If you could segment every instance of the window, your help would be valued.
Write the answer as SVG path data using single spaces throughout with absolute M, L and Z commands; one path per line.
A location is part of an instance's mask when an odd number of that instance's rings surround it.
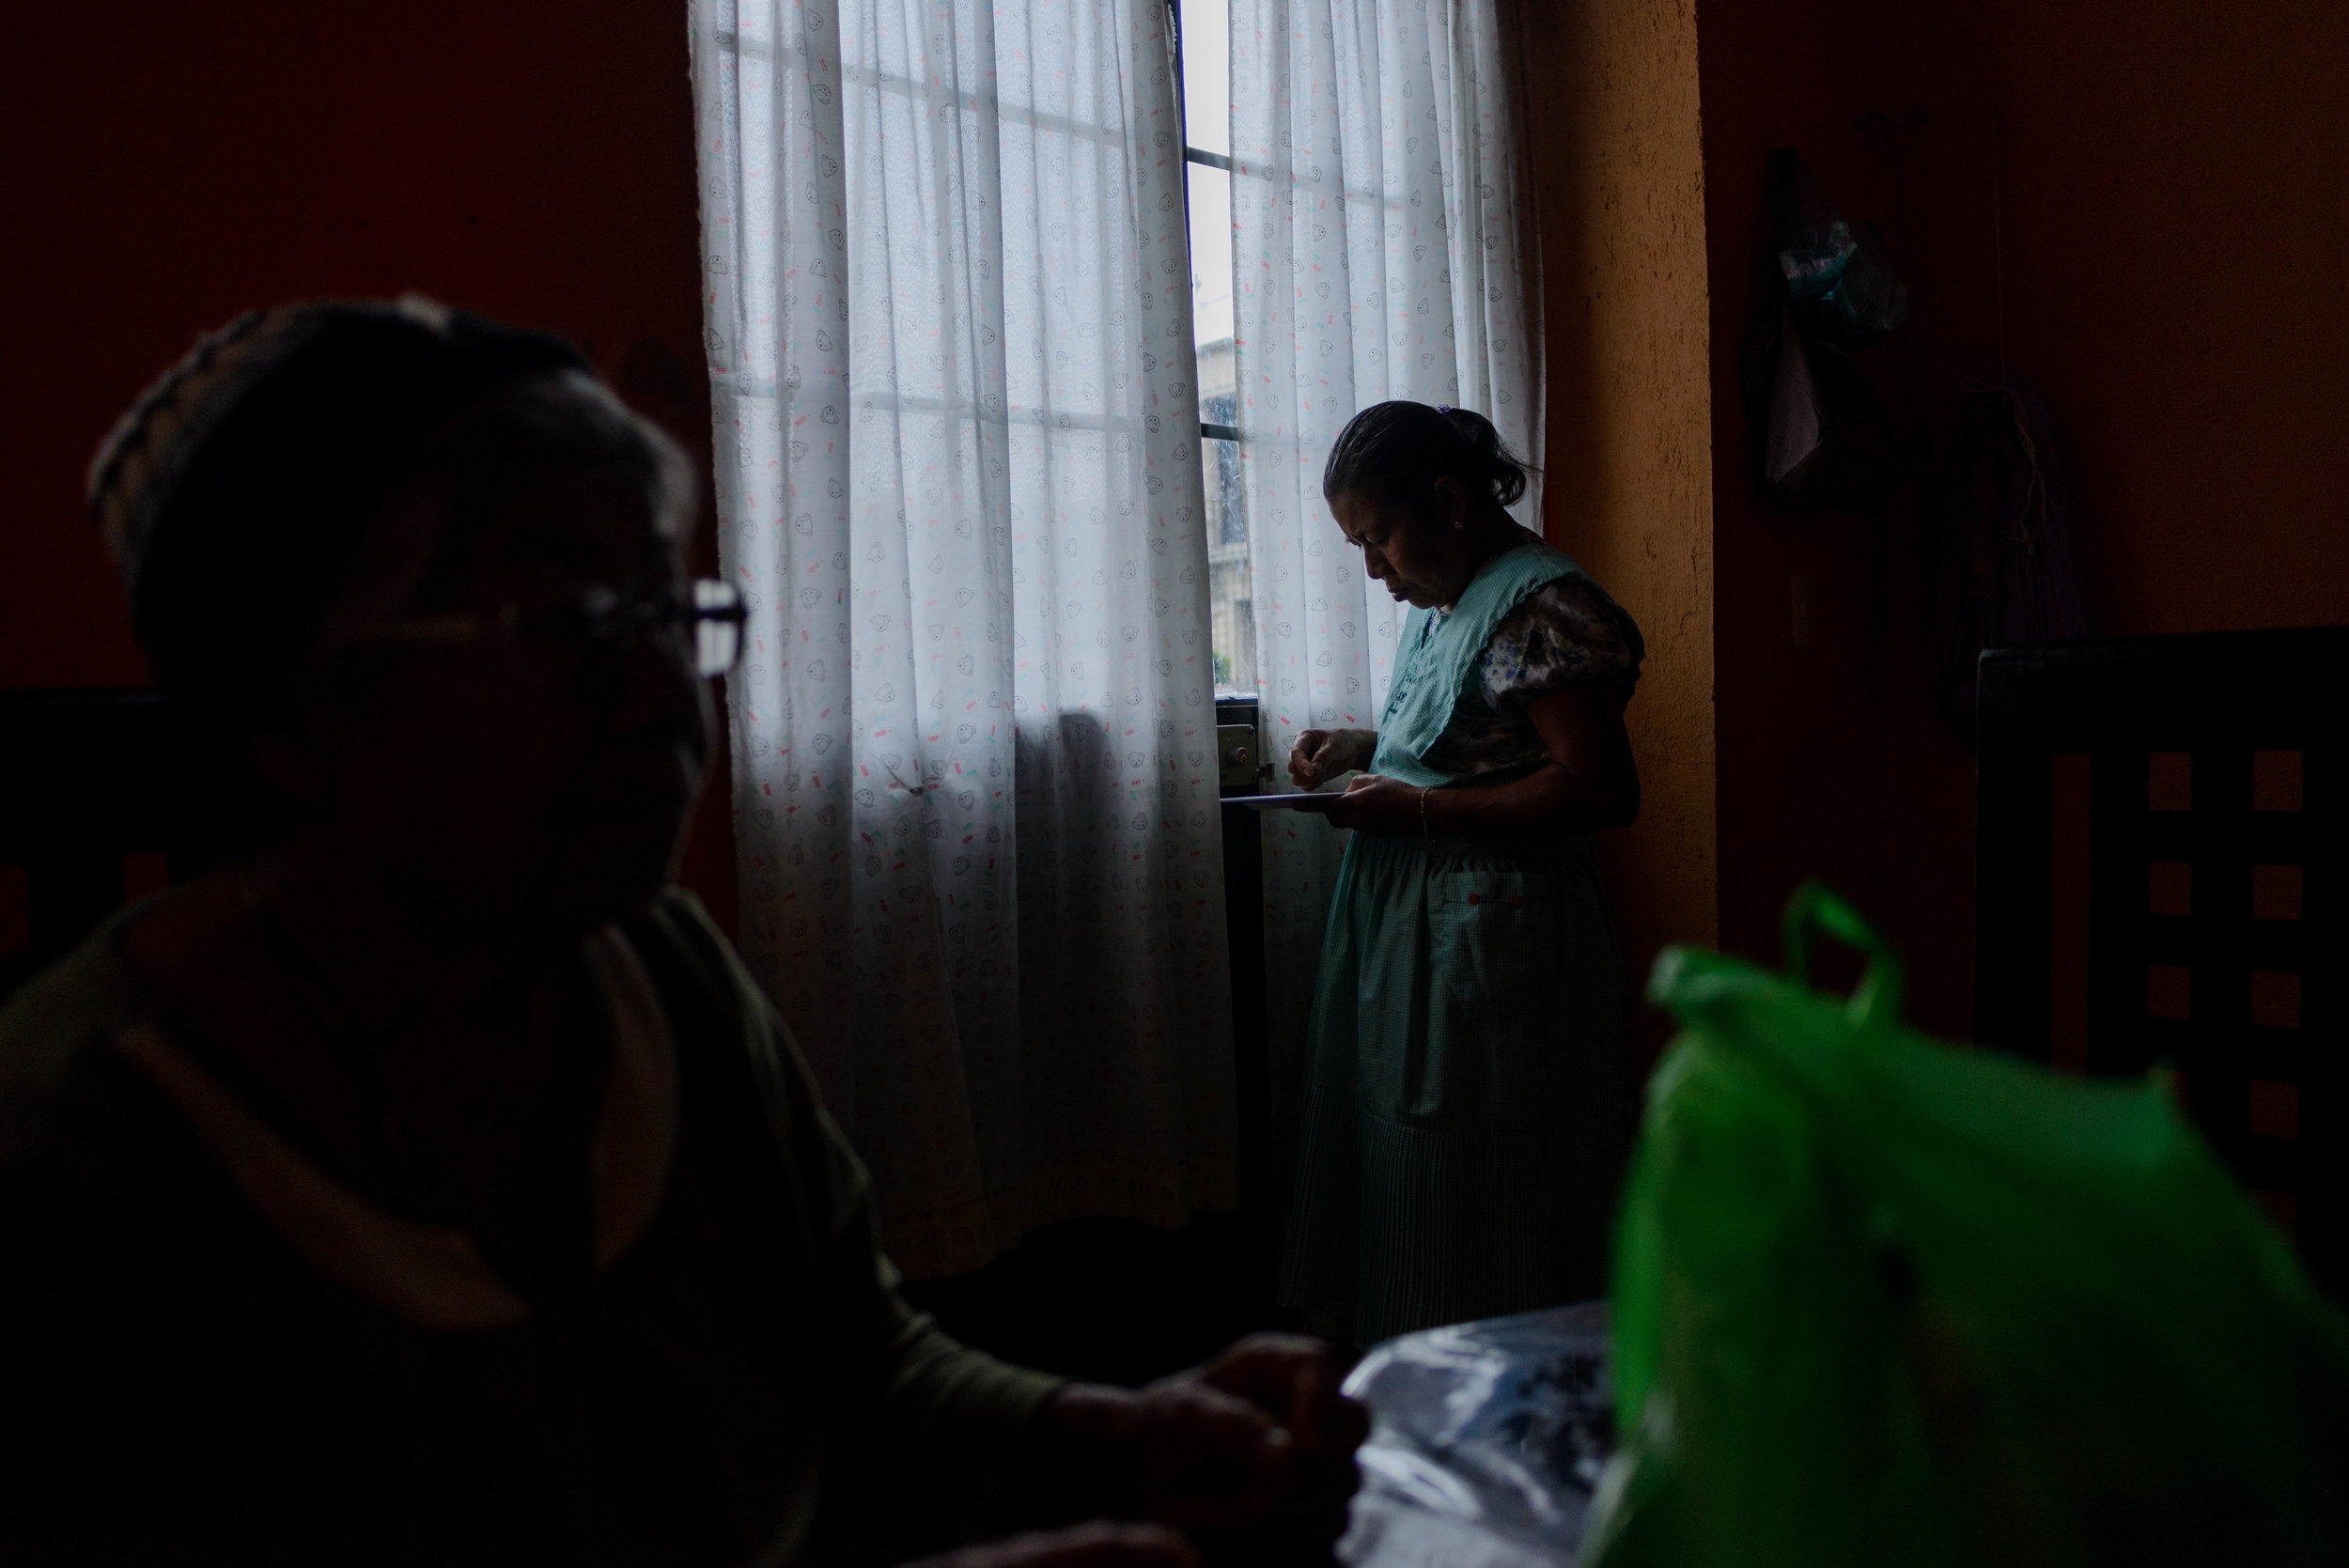
M 1257 676 L 1247 527 L 1238 447 L 1234 343 L 1236 322 L 1230 185 L 1229 0 L 1167 0 L 1174 21 L 1186 142 L 1189 234 L 1203 471 L 1206 497 L 1212 646 L 1219 692 L 1253 691 Z

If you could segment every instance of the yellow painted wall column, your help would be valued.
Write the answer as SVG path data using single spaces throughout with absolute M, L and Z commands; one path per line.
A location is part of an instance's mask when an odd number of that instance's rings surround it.
M 1601 859 L 1635 989 L 1666 942 L 1714 940 L 1718 930 L 1712 456 L 1703 167 L 1699 109 L 1697 22 L 1692 0 L 1531 0 L 1518 16 L 1532 210 L 1539 237 L 1546 364 L 1545 502 L 1549 540 L 1579 560 L 1637 619 L 1648 643 L 1644 672 L 1628 717 L 1644 791 L 1641 819 L 1630 829 L 1602 836 Z M 1663 1030 L 1642 1005 L 1633 1036 L 1654 1047 Z

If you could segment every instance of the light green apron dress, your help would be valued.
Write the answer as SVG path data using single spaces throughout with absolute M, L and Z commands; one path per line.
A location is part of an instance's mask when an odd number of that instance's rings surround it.
M 1352 1308 L 1360 1343 L 1426 1327 L 1593 1297 L 1603 1292 L 1607 1236 L 1624 1138 L 1626 1074 L 1622 963 L 1587 834 L 1421 837 L 1354 833 L 1335 884 L 1307 1038 L 1309 1081 L 1288 1199 L 1280 1290 L 1283 1305 Z M 1534 589 L 1569 576 L 1604 596 L 1570 558 L 1535 541 L 1490 560 L 1447 616 L 1411 610 L 1370 770 L 1419 787 L 1460 785 L 1426 764 L 1498 624 Z

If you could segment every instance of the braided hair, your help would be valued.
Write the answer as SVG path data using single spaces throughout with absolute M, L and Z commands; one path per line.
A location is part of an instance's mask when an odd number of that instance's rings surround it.
M 593 378 L 588 360 L 568 341 L 411 298 L 393 303 L 319 301 L 245 315 L 203 337 L 144 392 L 101 445 L 88 472 L 87 499 L 126 582 L 135 629 L 203 783 L 219 793 L 208 808 L 232 835 L 267 831 L 244 810 L 269 793 L 241 759 L 248 738 L 287 708 L 293 667 L 346 577 L 368 518 L 415 474 L 418 457 L 450 416 L 522 383 L 568 376 Z M 642 449 L 653 468 L 671 473 L 674 447 L 640 421 L 622 420 L 631 427 L 603 443 Z
M 1330 452 L 1322 479 L 1325 501 L 1350 493 L 1368 493 L 1401 503 L 1423 520 L 1432 520 L 1437 480 L 1450 476 L 1461 485 L 1472 507 L 1507 508 L 1525 495 L 1532 467 L 1506 445 L 1490 421 L 1473 411 L 1395 399 L 1363 408 L 1346 423 Z

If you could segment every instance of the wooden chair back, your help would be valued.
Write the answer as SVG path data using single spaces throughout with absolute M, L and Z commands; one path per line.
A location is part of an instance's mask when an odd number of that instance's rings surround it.
M 2172 1069 L 2182 1103 L 2219 1154 L 2297 1242 L 2312 1273 L 2338 1291 L 2349 1284 L 2349 1212 L 2342 1201 L 2349 1146 L 2349 995 L 2345 995 L 2344 835 L 2349 828 L 2349 629 L 2327 628 L 2044 644 L 1985 651 L 1980 668 L 1975 1037 L 2089 1075 L 2139 1075 L 2157 1065 Z

